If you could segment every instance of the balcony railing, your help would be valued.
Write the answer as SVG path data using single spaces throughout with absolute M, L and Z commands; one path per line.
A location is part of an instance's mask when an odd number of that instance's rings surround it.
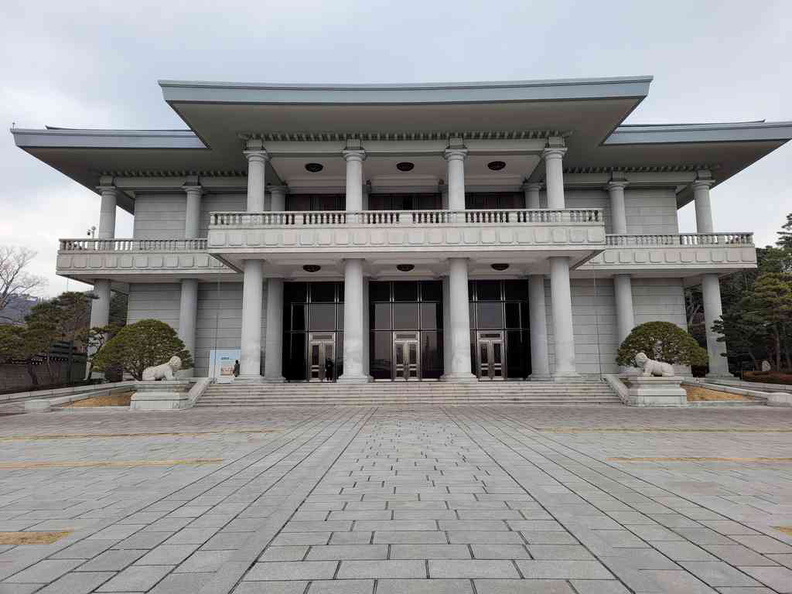
M 703 234 L 610 234 L 606 236 L 606 245 L 613 247 L 634 247 L 683 246 L 753 246 L 753 233 L 705 233 Z
M 68 252 L 99 251 L 128 252 L 174 252 L 207 251 L 207 239 L 157 239 L 151 240 L 129 239 L 60 239 L 60 252 Z
M 297 211 L 250 213 L 238 212 L 215 212 L 210 215 L 210 226 L 256 227 L 307 226 L 329 226 L 352 225 L 389 227 L 395 225 L 449 225 L 472 224 L 536 223 L 586 224 L 603 222 L 601 210 L 597 209 L 576 209 L 494 210 L 489 209 L 460 211 L 438 210 L 388 211 L 383 210 L 354 212 L 334 211 Z

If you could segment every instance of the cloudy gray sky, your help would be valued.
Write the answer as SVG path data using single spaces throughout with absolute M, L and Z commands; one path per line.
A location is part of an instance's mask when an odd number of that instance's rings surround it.
M 138 0 L 134 2 L 5 0 L 0 5 L 0 124 L 20 127 L 181 128 L 185 126 L 162 100 L 157 79 L 214 80 L 265 82 L 424 82 L 655 75 L 650 95 L 628 121 L 644 123 L 792 120 L 792 3 L 788 0 L 681 0 L 649 1 L 479 0 L 212 0 Z M 10 133 L 0 133 L 0 243 L 26 245 L 39 251 L 33 270 L 49 278 L 48 296 L 67 289 L 67 281 L 54 275 L 58 237 L 83 237 L 88 227 L 98 223 L 99 197 L 14 147 Z M 718 231 L 755 231 L 758 245 L 770 244 L 792 206 L 792 142 L 719 187 L 713 192 L 715 225 Z M 117 237 L 131 237 L 131 217 L 119 211 Z M 680 211 L 682 231 L 694 231 L 692 207 Z

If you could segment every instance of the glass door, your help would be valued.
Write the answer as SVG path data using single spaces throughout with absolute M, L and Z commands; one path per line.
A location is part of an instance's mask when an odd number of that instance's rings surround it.
M 309 335 L 309 349 L 308 356 L 309 360 L 308 371 L 308 380 L 313 382 L 328 381 L 333 381 L 335 378 L 335 333 L 313 333 Z
M 419 339 L 417 331 L 410 333 L 395 333 L 393 345 L 394 352 L 393 361 L 393 376 L 395 380 L 420 380 L 420 372 Z
M 478 375 L 480 379 L 501 380 L 505 377 L 503 361 L 504 361 L 504 341 L 503 332 L 479 332 L 478 336 L 477 353 Z

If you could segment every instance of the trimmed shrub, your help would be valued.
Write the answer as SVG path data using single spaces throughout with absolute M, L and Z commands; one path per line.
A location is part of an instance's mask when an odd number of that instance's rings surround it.
M 182 362 L 182 369 L 191 368 L 193 364 L 190 353 L 176 333 L 168 324 L 155 319 L 147 319 L 125 326 L 99 350 L 94 359 L 93 365 L 96 370 L 103 371 L 115 365 L 119 365 L 136 380 L 141 380 L 144 368 L 166 363 L 172 356 L 178 356 Z
M 616 363 L 622 366 L 635 366 L 634 358 L 639 352 L 643 352 L 651 359 L 668 363 L 674 365 L 706 365 L 708 361 L 707 351 L 700 346 L 690 333 L 669 322 L 656 321 L 642 324 L 634 328 L 618 349 Z

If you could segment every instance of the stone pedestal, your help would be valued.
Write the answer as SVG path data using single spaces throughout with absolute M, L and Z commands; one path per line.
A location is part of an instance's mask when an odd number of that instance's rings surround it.
M 658 377 L 636 376 L 629 378 L 630 385 L 629 394 L 630 405 L 635 406 L 678 407 L 687 405 L 686 391 L 681 386 L 683 378 L 679 376 L 667 377 Z
M 137 391 L 133 394 L 130 405 L 130 410 L 174 410 L 188 408 L 190 404 L 188 393 L 191 385 L 189 381 L 178 381 L 171 381 L 138 382 L 135 387 Z

